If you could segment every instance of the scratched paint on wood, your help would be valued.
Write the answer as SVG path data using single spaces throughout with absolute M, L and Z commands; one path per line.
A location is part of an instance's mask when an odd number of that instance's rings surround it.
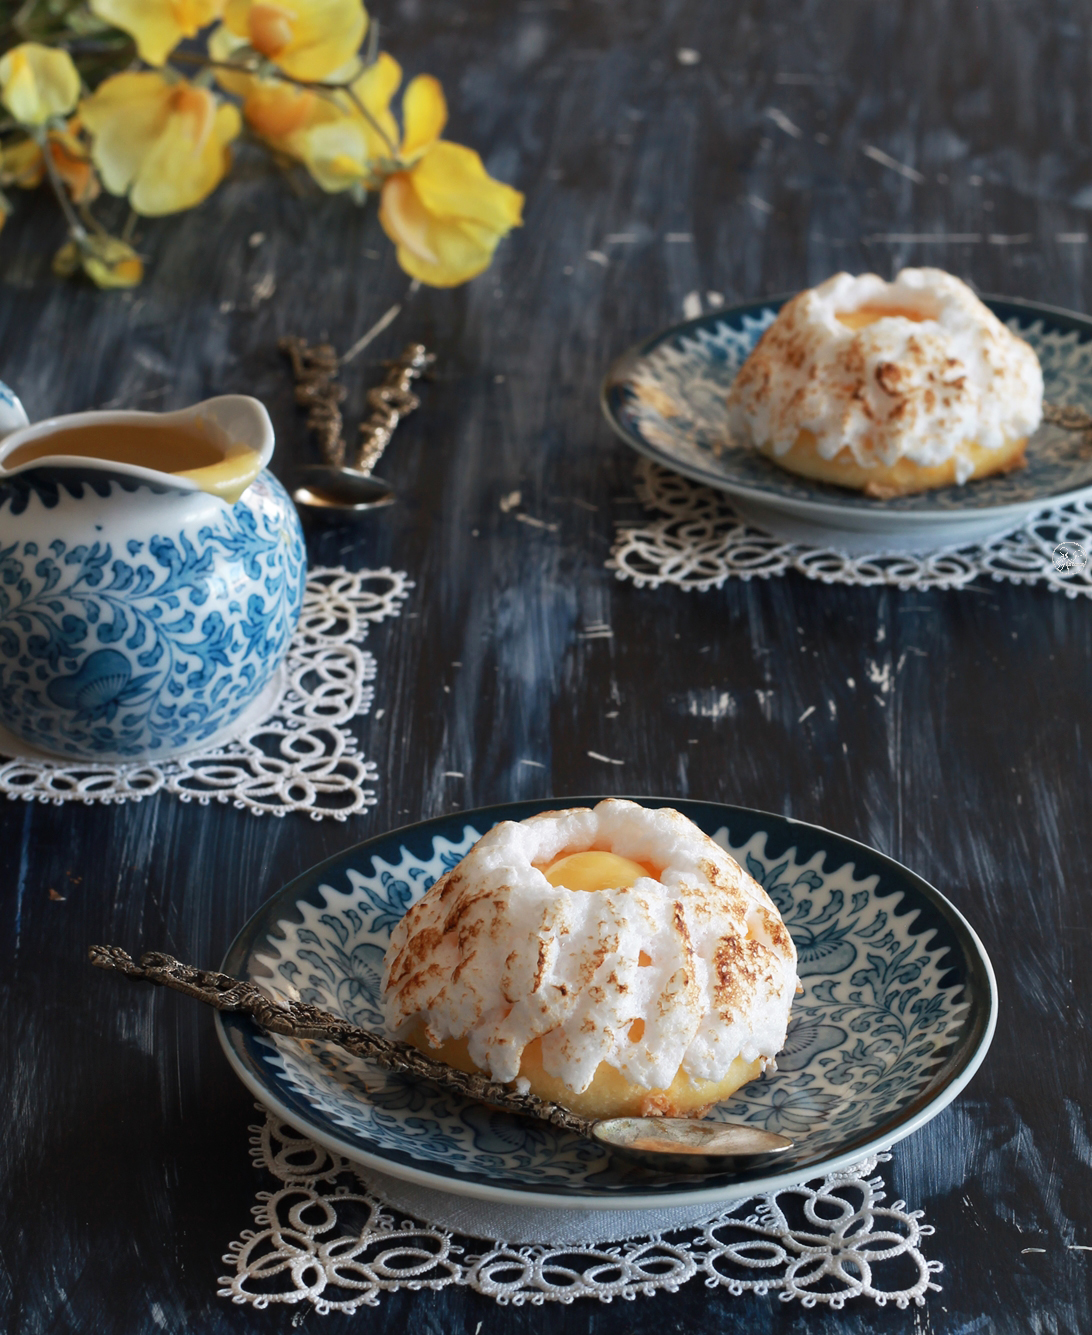
M 434 71 L 452 94 L 451 137 L 480 147 L 490 171 L 527 192 L 527 221 L 484 276 L 462 291 L 413 294 L 401 318 L 353 363 L 346 420 L 355 422 L 380 361 L 413 336 L 438 352 L 437 375 L 383 462 L 400 502 L 357 528 L 311 523 L 313 560 L 408 569 L 418 588 L 403 617 L 372 631 L 382 678 L 360 738 L 380 768 L 379 806 L 346 824 L 270 820 L 160 798 L 117 810 L 2 806 L 3 1194 L 0 1204 L 0 1323 L 6 1331 L 280 1331 L 292 1326 L 458 1332 L 760 1331 L 1074 1332 L 1091 1330 L 1092 1152 L 1089 1022 L 1089 693 L 1092 627 L 1086 608 L 1039 591 L 1001 588 L 955 594 L 824 588 L 792 577 L 687 596 L 617 583 L 603 567 L 615 521 L 633 515 L 632 458 L 598 418 L 597 381 L 613 354 L 689 311 L 801 287 L 837 271 L 936 263 L 986 290 L 1089 310 L 1088 224 L 1092 201 L 1091 9 L 1087 3 L 755 3 L 543 0 L 395 0 L 379 9 L 386 40 L 410 73 Z M 250 1100 L 225 1067 L 205 1012 L 95 975 L 82 963 L 88 943 L 109 940 L 214 964 L 251 911 L 279 884 L 353 840 L 439 812 L 517 797 L 617 792 L 705 797 L 783 811 L 854 835 L 905 861 L 951 896 L 978 929 L 997 964 L 1003 1012 L 992 1054 L 963 1099 L 896 1152 L 892 1192 L 927 1210 L 945 1290 L 918 1314 L 860 1307 L 811 1316 L 767 1298 L 733 1299 L 695 1287 L 626 1305 L 501 1309 L 465 1291 L 395 1296 L 355 1319 L 237 1309 L 214 1296 L 223 1245 L 246 1225 L 257 1182 L 246 1155 Z M 135 294 L 100 294 L 51 279 L 48 261 L 62 238 L 47 200 L 23 195 L 0 248 L 0 368 L 35 416 L 104 404 L 168 409 L 232 390 L 258 394 L 273 413 L 281 470 L 308 453 L 275 340 L 289 330 L 347 347 L 407 290 L 373 215 L 342 198 L 298 200 L 248 165 L 197 213 L 140 227 L 150 277 Z

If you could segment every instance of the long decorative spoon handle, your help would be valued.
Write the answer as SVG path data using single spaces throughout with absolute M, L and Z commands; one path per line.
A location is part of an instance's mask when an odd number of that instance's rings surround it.
M 435 355 L 428 352 L 423 344 L 409 343 L 397 358 L 389 363 L 384 383 L 367 392 L 369 415 L 359 426 L 360 438 L 350 466 L 369 476 L 387 446 L 400 420 L 418 408 L 421 401 L 411 389 L 413 382 L 424 374 L 435 360 Z
M 319 1040 L 333 1043 L 352 1055 L 366 1059 L 383 1068 L 427 1080 L 454 1093 L 502 1108 L 516 1114 L 533 1117 L 584 1137 L 591 1135 L 592 1122 L 558 1105 L 477 1074 L 463 1072 L 432 1058 L 409 1044 L 393 1040 L 351 1024 L 315 1006 L 296 1001 L 281 1003 L 273 1000 L 256 985 L 219 972 L 199 969 L 158 951 L 142 954 L 139 963 L 118 946 L 91 946 L 88 958 L 95 967 L 117 972 L 133 980 L 168 987 L 222 1011 L 247 1014 L 265 1031 L 299 1040 Z

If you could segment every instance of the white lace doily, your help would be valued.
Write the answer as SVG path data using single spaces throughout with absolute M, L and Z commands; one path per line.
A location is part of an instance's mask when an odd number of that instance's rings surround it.
M 868 1297 L 879 1305 L 922 1305 L 943 1266 L 922 1256 L 920 1241 L 934 1231 L 900 1200 L 886 1208 L 882 1178 L 873 1174 L 884 1154 L 810 1184 L 738 1202 L 695 1228 L 655 1232 L 613 1243 L 598 1237 L 566 1245 L 516 1245 L 494 1240 L 485 1245 L 397 1211 L 383 1193 L 384 1181 L 304 1138 L 268 1112 L 263 1125 L 252 1127 L 251 1152 L 257 1167 L 277 1179 L 276 1189 L 259 1191 L 253 1211 L 258 1228 L 245 1230 L 222 1259 L 232 1272 L 219 1278 L 219 1295 L 241 1305 L 310 1304 L 321 1313 L 378 1306 L 382 1292 L 465 1286 L 505 1304 L 565 1302 L 588 1296 L 604 1302 L 671 1291 L 696 1278 L 736 1295 L 777 1293 L 781 1300 L 839 1308 L 851 1297 Z M 463 1201 L 464 1209 L 476 1207 L 487 1226 L 491 1206 Z
M 607 564 L 619 579 L 631 579 L 639 587 L 669 584 L 688 590 L 720 588 L 728 578 L 767 578 L 793 571 L 828 584 L 893 585 L 902 588 L 963 588 L 980 579 L 1042 585 L 1071 597 L 1092 596 L 1092 559 L 1059 568 L 1054 553 L 1061 543 L 1075 544 L 1092 558 L 1092 501 L 1082 501 L 1041 512 L 1016 531 L 981 544 L 924 555 L 851 555 L 782 540 L 747 525 L 733 510 L 728 494 L 701 485 L 643 459 L 637 466 L 637 495 L 651 514 L 639 521 L 622 521 Z
M 141 799 L 163 790 L 204 805 L 214 799 L 257 814 L 285 815 L 292 811 L 343 820 L 375 803 L 376 766 L 362 756 L 349 724 L 371 707 L 376 666 L 373 655 L 361 647 L 370 624 L 398 614 L 412 584 L 404 573 L 385 568 L 351 573 L 340 567 L 310 569 L 300 621 L 278 683 L 260 714 L 233 741 L 164 762 L 86 763 L 17 754 L 17 745 L 0 750 L 0 793 L 10 798 L 48 802 L 117 803 Z

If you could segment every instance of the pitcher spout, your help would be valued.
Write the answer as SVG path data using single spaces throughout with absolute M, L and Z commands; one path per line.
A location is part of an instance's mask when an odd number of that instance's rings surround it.
M 274 432 L 264 405 L 250 396 L 224 395 L 176 412 L 94 411 L 50 419 L 30 426 L 23 424 L 3 435 L 3 404 L 0 398 L 0 480 L 31 469 L 56 468 L 99 471 L 120 474 L 174 491 L 203 491 L 233 505 L 268 463 L 274 449 Z
M 163 415 L 199 428 L 208 425 L 228 443 L 222 460 L 178 472 L 175 476 L 189 478 L 201 489 L 233 503 L 271 460 L 274 448 L 274 432 L 266 409 L 256 398 L 244 395 L 226 395 L 213 398 L 176 414 Z

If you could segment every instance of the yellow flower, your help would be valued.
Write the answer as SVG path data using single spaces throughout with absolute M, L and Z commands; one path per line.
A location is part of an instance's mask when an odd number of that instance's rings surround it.
M 107 189 L 115 195 L 127 195 L 132 209 L 148 217 L 168 214 L 196 206 L 216 188 L 231 165 L 230 144 L 242 127 L 237 109 L 231 104 L 219 103 L 212 93 L 182 81 L 172 82 L 154 72 L 126 72 L 107 79 L 81 106 L 82 121 L 93 138 L 92 157 Z
M 0 151 L 0 186 L 14 186 L 24 189 L 32 189 L 40 185 L 45 176 L 46 169 L 43 155 L 39 146 L 35 140 L 26 138 Z
M 28 126 L 41 126 L 51 118 L 67 114 L 75 105 L 79 97 L 80 83 L 78 73 L 68 53 L 60 48 L 56 50 L 28 41 L 6 53 L 0 60 L 0 99 L 18 122 Z
M 434 287 L 458 286 L 488 268 L 499 240 L 522 221 L 523 194 L 489 176 L 478 154 L 469 148 L 439 139 L 447 117 L 442 91 L 436 80 L 421 75 L 410 83 L 403 98 L 404 135 L 400 153 L 405 168 L 390 175 L 382 186 L 379 219 L 387 235 L 396 245 L 399 265 L 413 277 Z
M 290 141 L 293 135 L 318 122 L 325 115 L 332 120 L 341 114 L 335 106 L 312 91 L 292 86 L 281 81 L 262 81 L 251 79 L 244 103 L 243 112 L 247 124 L 273 147 L 285 153 L 291 153 Z
M 365 179 L 368 171 L 368 136 L 360 118 L 347 113 L 328 99 L 308 90 L 297 89 L 280 82 L 257 84 L 246 98 L 243 111 L 248 124 L 276 150 L 303 162 L 322 189 L 332 193 L 340 192 Z
M 80 266 L 99 288 L 130 288 L 140 283 L 143 276 L 143 263 L 133 248 L 118 238 L 106 235 L 84 234 L 81 238 L 67 241 L 54 256 L 52 267 L 55 273 L 62 277 L 71 276 Z
M 161 66 L 183 38 L 191 38 L 221 15 L 226 0 L 90 0 L 90 9 L 102 20 L 130 34 L 135 40 L 140 57 L 149 64 Z
M 339 192 L 354 186 L 381 187 L 380 221 L 397 248 L 398 263 L 412 276 L 434 286 L 454 286 L 487 269 L 499 240 L 521 222 L 523 195 L 490 177 L 475 151 L 440 139 L 448 114 L 440 83 L 429 75 L 417 76 L 406 88 L 402 102 L 404 132 L 401 137 L 389 105 L 401 81 L 401 68 L 385 52 L 350 85 L 352 93 L 325 94 L 252 78 L 243 108 L 247 123 L 274 148 L 302 162 L 324 191 Z
M 67 188 L 72 199 L 77 203 L 89 204 L 101 194 L 101 187 L 86 146 L 79 138 L 80 122 L 78 117 L 72 117 L 65 130 L 51 131 L 48 137 L 48 147 L 55 169 Z
M 237 37 L 245 39 L 260 53 L 294 78 L 312 82 L 329 80 L 352 66 L 367 28 L 368 16 L 360 0 L 284 0 L 280 3 L 262 3 L 258 0 L 227 0 L 223 15 L 226 26 Z
M 296 88 L 282 82 L 252 80 L 244 105 L 244 115 L 250 127 L 275 149 L 302 162 L 320 186 L 328 192 L 340 192 L 358 183 L 377 185 L 372 163 L 389 158 L 398 141 L 398 128 L 388 105 L 402 78 L 399 65 L 384 53 L 351 84 L 353 96 L 368 110 L 375 124 L 362 115 L 352 98 L 341 93 L 324 94 Z
M 100 186 L 86 149 L 79 139 L 80 122 L 74 116 L 63 130 L 50 130 L 47 137 L 48 150 L 57 173 L 66 186 L 71 197 L 76 203 L 90 203 L 100 194 Z M 41 184 L 46 175 L 46 165 L 42 150 L 35 138 L 26 138 L 0 151 L 0 186 L 15 186 L 22 189 L 33 189 Z
M 244 111 L 248 124 L 275 149 L 302 162 L 322 189 L 332 194 L 342 191 L 368 178 L 369 142 L 367 130 L 360 118 L 347 113 L 326 99 L 312 92 L 292 88 L 282 83 L 258 85 L 245 100 Z

